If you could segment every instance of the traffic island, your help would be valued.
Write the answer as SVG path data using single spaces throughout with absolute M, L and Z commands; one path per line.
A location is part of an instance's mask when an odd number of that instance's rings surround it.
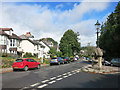
M 82 67 L 81 71 L 84 72 L 90 73 L 101 74 L 113 74 L 120 73 L 120 70 L 116 67 L 104 66 L 100 69 L 96 68 L 93 68 L 92 65 L 87 65 L 89 66 Z

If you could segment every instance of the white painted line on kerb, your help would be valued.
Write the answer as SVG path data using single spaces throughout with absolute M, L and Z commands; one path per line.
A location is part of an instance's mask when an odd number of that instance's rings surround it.
M 56 79 L 56 77 L 52 77 L 52 78 L 49 79 L 51 80 Z
M 59 78 L 55 80 L 60 80 L 64 78 Z
M 36 83 L 32 85 L 29 86 L 33 87 L 40 84 L 41 83 Z
M 63 78 L 69 77 L 67 76 L 63 76 Z
M 49 84 L 43 84 L 43 85 L 36 87 L 38 88 L 42 88 L 48 85 Z
M 48 82 L 50 80 L 45 80 L 43 81 L 41 82 L 43 83 Z
M 61 77 L 63 75 L 60 75 L 56 77 Z
M 57 81 L 52 81 L 47 83 L 51 84 L 55 82 Z

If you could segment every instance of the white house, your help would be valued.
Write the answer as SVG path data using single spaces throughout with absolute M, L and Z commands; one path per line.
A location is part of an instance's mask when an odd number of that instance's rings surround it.
M 35 37 L 31 35 L 30 32 L 27 32 L 25 36 L 24 34 L 20 36 L 18 36 L 22 39 L 20 43 L 21 45 L 21 47 L 24 53 L 23 52 L 22 56 L 26 53 L 28 53 L 26 52 L 33 54 L 31 55 L 35 55 L 39 57 L 37 58 L 43 58 L 43 54 L 44 46 L 37 41 L 32 39 Z
M 50 48 L 45 42 L 41 41 L 40 42 L 44 47 L 45 45 L 43 52 L 44 57 L 46 58 L 50 58 L 50 54 L 48 54 L 49 50 L 50 50 Z
M 0 51 L 3 52 L 7 53 L 11 53 L 16 54 L 21 53 L 23 52 L 19 49 L 20 45 L 21 38 L 17 36 L 17 35 L 13 33 L 13 29 L 11 28 L 0 28 L 0 48 L 1 50 Z

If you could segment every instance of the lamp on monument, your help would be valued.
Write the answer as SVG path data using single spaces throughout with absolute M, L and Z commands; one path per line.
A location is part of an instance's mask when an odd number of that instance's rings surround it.
M 97 19 L 97 23 L 95 25 L 97 32 L 97 47 L 99 47 L 98 42 L 98 37 L 100 25 L 101 25 L 98 21 Z

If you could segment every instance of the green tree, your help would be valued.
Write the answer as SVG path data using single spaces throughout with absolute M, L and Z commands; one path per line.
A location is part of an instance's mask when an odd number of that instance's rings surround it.
M 74 53 L 79 53 L 80 51 L 80 43 L 78 42 L 79 38 L 78 39 L 79 33 L 78 32 L 76 33 L 72 32 L 74 31 L 70 29 L 66 31 L 60 41 L 59 47 L 60 45 L 60 51 L 62 52 L 63 56 L 69 56 L 67 57 L 74 56 Z
M 108 17 L 106 22 L 101 26 L 101 34 L 99 39 L 99 43 L 100 47 L 101 48 L 105 51 L 104 56 L 109 59 L 110 59 L 114 57 L 120 57 L 120 48 L 119 50 L 120 42 L 119 44 L 120 40 L 120 1 L 116 7 L 115 11 L 111 13 Z
M 49 55 L 50 53 L 52 58 L 53 57 L 56 55 L 58 56 L 56 57 L 62 57 L 62 52 L 61 51 L 57 51 L 55 47 L 51 47 L 49 51 Z

